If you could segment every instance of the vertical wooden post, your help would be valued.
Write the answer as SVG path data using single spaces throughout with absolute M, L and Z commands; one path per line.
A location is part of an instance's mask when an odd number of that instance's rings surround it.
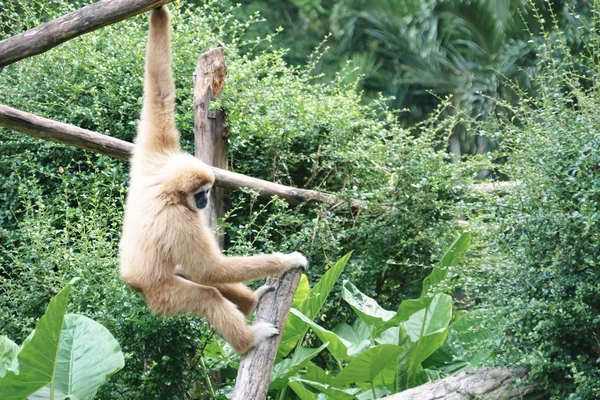
M 201 159 L 206 164 L 223 169 L 227 169 L 227 144 L 228 134 L 225 123 L 223 112 L 219 111 L 209 110 L 209 103 L 221 94 L 225 83 L 226 69 L 222 48 L 216 48 L 203 53 L 200 57 L 197 68 L 194 74 L 194 132 L 195 156 Z M 209 205 L 204 212 L 210 227 L 216 231 L 218 227 L 218 218 L 223 216 L 225 208 L 223 203 L 224 189 L 215 187 L 211 190 Z M 221 232 L 218 241 L 222 249 L 224 240 L 223 232 Z

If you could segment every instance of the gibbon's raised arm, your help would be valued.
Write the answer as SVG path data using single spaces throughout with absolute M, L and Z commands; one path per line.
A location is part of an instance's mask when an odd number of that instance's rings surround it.
M 163 153 L 180 150 L 180 136 L 175 124 L 174 114 L 175 90 L 171 65 L 172 61 L 171 50 L 170 15 L 165 6 L 151 12 L 145 67 L 144 98 L 140 124 L 135 144 L 144 152 L 157 153 Z
M 216 331 L 239 352 L 244 352 L 254 345 L 279 333 L 277 326 L 264 322 L 247 325 L 246 316 L 251 313 L 260 297 L 268 291 L 269 287 L 253 291 L 242 283 L 248 280 L 260 279 L 272 274 L 280 274 L 293 267 L 307 267 L 308 261 L 299 252 L 252 255 L 248 257 L 225 257 L 221 252 L 213 234 L 204 221 L 203 210 L 207 205 L 208 195 L 214 181 L 214 175 L 208 166 L 190 154 L 181 151 L 174 119 L 174 87 L 171 68 L 169 13 L 164 7 L 151 12 L 149 38 L 147 48 L 143 109 L 131 165 L 130 183 L 120 244 L 120 275 L 130 286 L 141 293 L 152 312 L 159 315 L 173 315 L 190 312 L 206 317 Z

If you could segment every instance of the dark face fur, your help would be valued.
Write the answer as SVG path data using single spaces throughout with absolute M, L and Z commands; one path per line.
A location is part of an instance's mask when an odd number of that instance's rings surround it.
M 194 202 L 197 209 L 204 209 L 208 204 L 210 187 L 205 189 L 204 188 L 194 194 Z

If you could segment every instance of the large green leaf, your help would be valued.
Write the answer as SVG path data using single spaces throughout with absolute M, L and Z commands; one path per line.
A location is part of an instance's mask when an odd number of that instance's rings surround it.
M 52 299 L 45 314 L 40 319 L 35 330 L 24 343 L 17 357 L 18 369 L 13 366 L 0 381 L 0 398 L 5 399 L 81 399 L 92 399 L 96 393 L 99 386 L 105 381 L 107 377 L 124 366 L 124 358 L 118 343 L 106 328 L 86 317 L 73 314 L 65 315 L 69 293 L 75 279 Z
M 36 326 L 35 331 L 29 342 L 23 346 L 17 357 L 19 371 L 18 375 L 13 371 L 8 371 L 0 381 L 0 398 L 5 400 L 14 399 L 23 399 L 45 386 L 51 383 L 55 373 L 56 364 L 63 321 L 72 285 L 75 280 L 73 280 L 52 299 L 45 314 L 41 317 Z
M 488 357 L 492 352 L 491 348 L 481 345 L 490 339 L 493 333 L 491 328 L 494 324 L 494 321 L 489 321 L 488 317 L 483 310 L 475 310 L 468 312 L 459 312 L 454 316 L 453 321 L 449 328 L 449 333 L 442 347 L 429 357 L 423 364 L 424 367 L 432 365 L 447 374 L 454 374 L 468 368 L 477 368 L 483 360 Z
M 432 296 L 436 293 L 430 293 L 431 290 L 445 279 L 447 275 L 447 269 L 448 267 L 457 265 L 464 257 L 464 253 L 470 244 L 471 236 L 471 232 L 463 232 L 450 247 L 429 276 L 426 277 L 423 281 L 423 287 L 421 295 L 421 299 L 427 296 Z
M 310 292 L 309 296 L 304 300 L 298 308 L 301 312 L 309 318 L 312 319 L 316 317 L 322 306 L 325 302 L 327 297 L 333 288 L 343 270 L 347 264 L 353 252 L 350 252 L 337 261 L 323 276 L 314 288 Z
M 5 336 L 0 336 L 0 378 L 4 377 L 9 370 L 15 373 L 18 373 L 18 365 L 17 356 L 20 349 L 18 345 Z
M 371 335 L 369 331 L 369 327 L 359 318 L 357 318 L 352 326 L 345 323 L 339 323 L 332 331 L 342 339 L 350 343 L 351 344 L 348 350 L 348 355 L 355 356 L 368 348 L 373 344 L 371 340 Z
M 296 308 L 311 319 L 315 318 L 349 260 L 352 253 L 350 252 L 344 256 L 339 260 L 325 273 L 316 286 L 312 289 L 308 295 Z M 308 325 L 291 313 L 286 321 L 278 351 L 278 357 L 282 358 L 289 354 L 304 336 L 308 329 Z M 304 286 L 300 286 L 301 290 L 304 291 Z M 299 294 L 299 297 L 303 294 Z
M 369 326 L 378 329 L 397 314 L 395 313 L 384 309 L 373 299 L 365 295 L 361 292 L 349 281 L 344 281 L 343 286 L 343 297 L 348 303 L 359 317 Z
M 313 381 L 297 377 L 292 377 L 290 380 L 289 386 L 298 394 L 301 399 L 325 399 L 348 400 L 352 400 L 356 399 L 355 394 L 360 391 L 360 389 L 352 388 L 340 388 L 336 385 L 331 385 Z M 314 397 L 311 397 L 315 395 L 305 387 L 310 386 L 326 396 L 322 396 L 318 395 Z
M 347 361 L 353 357 L 349 354 L 349 349 L 353 344 L 350 342 L 343 339 L 335 333 L 324 328 L 317 324 L 299 311 L 294 309 L 292 309 L 289 316 L 294 315 L 303 323 L 310 327 L 317 336 L 323 342 L 328 342 L 329 344 L 328 349 L 337 361 Z
M 390 367 L 391 364 L 396 364 L 397 357 L 404 351 L 400 346 L 388 344 L 384 344 L 375 346 L 365 351 L 352 360 L 334 379 L 333 383 L 337 385 L 347 385 L 359 382 L 373 382 L 378 375 L 385 369 Z
M 284 388 L 287 384 L 290 376 L 291 376 L 307 366 L 311 362 L 309 361 L 330 344 L 327 342 L 317 348 L 304 348 L 300 346 L 296 348 L 292 357 L 282 360 L 274 366 L 271 382 L 269 386 L 269 390 L 276 390 Z
M 308 279 L 306 274 L 302 274 L 297 287 L 292 303 L 291 307 L 295 308 L 299 307 L 302 302 L 309 296 L 310 290 Z
M 425 309 L 419 311 L 410 316 L 408 320 L 402 323 L 399 335 L 399 343 L 405 350 L 398 359 L 397 391 L 403 390 L 416 385 L 417 375 L 422 369 L 422 363 L 438 349 L 442 346 L 448 333 L 448 328 L 452 315 L 452 298 L 446 294 L 438 293 L 431 300 L 431 304 Z
M 61 399 L 60 394 L 64 394 L 65 398 L 89 399 L 93 398 L 99 388 L 109 376 L 123 368 L 124 364 L 124 358 L 118 343 L 109 331 L 102 325 L 82 315 L 67 314 L 64 320 L 54 378 L 54 396 L 56 400 Z M 47 386 L 44 391 L 35 393 L 30 399 L 46 399 L 45 392 L 51 388 Z

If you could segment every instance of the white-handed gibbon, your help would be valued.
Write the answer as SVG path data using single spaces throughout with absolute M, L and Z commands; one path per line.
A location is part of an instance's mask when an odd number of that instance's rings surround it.
M 241 282 L 263 278 L 269 275 L 279 274 L 293 267 L 307 267 L 307 259 L 301 253 L 261 255 L 245 257 L 227 257 L 222 254 L 211 231 L 206 224 L 201 210 L 207 206 L 209 191 L 214 181 L 214 175 L 209 167 L 191 155 L 181 150 L 179 133 L 175 125 L 174 114 L 175 89 L 172 74 L 171 57 L 170 17 L 166 6 L 151 11 L 145 70 L 144 97 L 133 156 L 131 160 L 130 187 L 127 199 L 123 231 L 120 243 L 120 276 L 132 287 L 140 292 L 154 314 L 169 315 L 192 312 L 206 317 L 214 329 L 239 352 L 244 352 L 264 339 L 278 334 L 277 328 L 269 323 L 248 325 L 245 318 L 255 307 L 257 300 L 269 287 L 254 292 Z

